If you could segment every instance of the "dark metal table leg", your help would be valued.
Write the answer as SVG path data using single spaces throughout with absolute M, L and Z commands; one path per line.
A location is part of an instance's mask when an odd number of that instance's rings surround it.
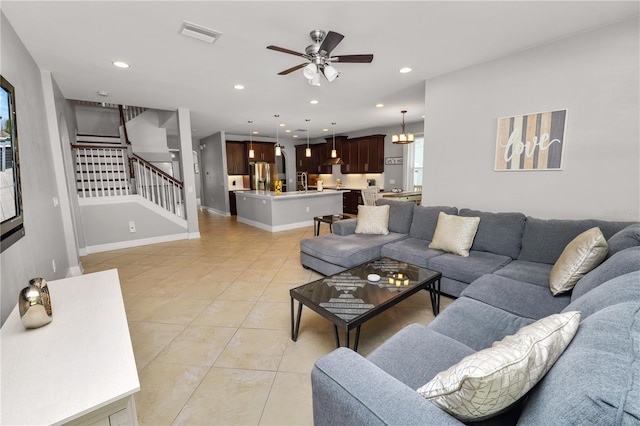
M 314 218 L 315 226 L 315 236 L 318 236 L 320 231 L 320 227 L 321 221 L 317 219 Z
M 435 281 L 437 282 L 432 283 L 429 290 L 430 292 L 430 297 L 434 316 L 437 316 L 439 314 L 440 306 L 440 280 Z
M 294 342 L 297 341 L 300 325 L 301 316 L 303 304 L 299 302 L 298 305 L 298 313 L 297 317 L 295 321 L 295 327 L 294 324 L 294 302 L 292 297 L 291 299 L 291 304 L 292 326 L 292 339 Z
M 357 352 L 358 348 L 359 339 L 360 335 L 361 326 L 358 326 L 356 329 L 356 333 L 354 345 L 354 352 Z
M 346 342 L 346 347 L 349 348 L 350 348 L 350 333 L 348 328 L 345 328 L 346 336 L 345 338 Z
M 340 340 L 338 332 L 338 329 L 336 325 L 334 325 L 334 334 L 336 343 L 336 347 L 339 348 L 340 346 Z

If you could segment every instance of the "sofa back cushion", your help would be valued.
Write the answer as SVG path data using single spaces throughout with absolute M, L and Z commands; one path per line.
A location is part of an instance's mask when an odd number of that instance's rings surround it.
M 525 214 L 519 213 L 499 213 L 485 212 L 468 209 L 460 209 L 459 215 L 467 217 L 480 217 L 480 221 L 476 235 L 471 248 L 473 250 L 483 251 L 508 256 L 514 259 L 517 258 L 520 252 L 522 239 L 526 218 Z
M 429 241 L 432 241 L 437 224 L 439 213 L 443 212 L 450 215 L 457 215 L 458 211 L 457 207 L 439 206 L 415 206 L 413 213 L 413 217 L 409 232 L 409 237 L 417 238 Z
M 583 319 L 597 312 L 610 306 L 628 301 L 640 301 L 640 271 L 634 271 L 617 277 L 607 281 L 569 303 L 563 310 L 568 311 L 576 310 L 582 312 Z
M 589 272 L 577 282 L 571 295 L 572 302 L 604 283 L 618 276 L 626 274 L 631 272 L 640 270 L 640 246 L 635 246 L 619 252 L 606 260 L 596 268 Z M 640 283 L 637 290 L 640 292 Z
M 617 232 L 632 223 L 626 222 L 611 222 L 599 220 L 570 220 L 540 219 L 527 217 L 524 229 L 522 241 L 522 247 L 518 259 L 526 261 L 553 264 L 557 261 L 560 255 L 567 245 L 579 234 L 593 227 L 599 227 L 605 238 L 608 239 Z
M 608 307 L 582 320 L 573 341 L 539 384 L 529 394 L 529 398 L 517 424 L 526 425 L 559 425 L 574 424 L 627 425 L 636 424 L 640 414 L 640 381 L 638 375 L 637 337 L 640 333 L 640 304 L 637 300 Z
M 607 242 L 609 246 L 609 252 L 608 256 L 610 257 L 622 250 L 632 247 L 640 246 L 640 223 L 635 223 L 628 226 L 619 231 L 610 238 L 609 238 Z
M 388 227 L 389 231 L 402 234 L 408 234 L 412 222 L 415 204 L 412 202 L 403 202 L 385 198 L 381 198 L 375 201 L 377 206 L 388 205 L 390 206 Z

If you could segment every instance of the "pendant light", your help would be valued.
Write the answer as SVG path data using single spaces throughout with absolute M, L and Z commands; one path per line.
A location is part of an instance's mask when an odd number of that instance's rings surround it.
M 405 131 L 405 121 L 404 117 L 407 112 L 406 110 L 402 110 L 401 112 L 403 116 L 402 127 L 402 133 L 392 135 L 392 143 L 397 144 L 406 144 L 414 142 L 414 135 L 410 133 L 407 134 Z
M 310 119 L 305 119 L 305 120 L 307 123 L 307 147 L 305 151 L 305 157 L 310 158 L 311 156 L 311 149 L 309 143 L 309 123 Z
M 253 121 L 248 121 L 250 130 L 249 135 L 250 133 L 250 148 L 248 154 L 248 155 L 250 159 L 254 159 L 255 157 L 255 151 L 253 150 L 252 143 L 252 125 Z
M 336 123 L 334 122 L 332 122 L 333 130 L 333 140 L 331 154 L 331 158 L 337 158 L 337 152 L 335 146 L 335 127 Z
M 283 148 L 279 143 L 279 126 L 277 126 L 276 131 L 276 135 L 275 154 L 277 156 L 281 156 L 282 154 L 282 148 Z M 279 114 L 275 114 L 274 116 L 276 119 L 279 118 Z

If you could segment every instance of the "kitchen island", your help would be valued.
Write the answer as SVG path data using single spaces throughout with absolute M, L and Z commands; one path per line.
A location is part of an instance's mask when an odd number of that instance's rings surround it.
M 278 195 L 271 191 L 256 190 L 246 191 L 235 191 L 236 195 L 237 221 L 271 232 L 276 232 L 309 226 L 313 226 L 315 216 L 342 214 L 343 196 L 344 191 L 326 189 L 320 192 L 315 190 L 284 192 Z

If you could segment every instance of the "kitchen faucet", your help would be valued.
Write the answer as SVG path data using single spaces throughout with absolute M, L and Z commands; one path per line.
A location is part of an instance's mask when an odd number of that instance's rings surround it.
M 308 192 L 308 173 L 306 172 L 302 172 L 300 176 L 305 192 Z

